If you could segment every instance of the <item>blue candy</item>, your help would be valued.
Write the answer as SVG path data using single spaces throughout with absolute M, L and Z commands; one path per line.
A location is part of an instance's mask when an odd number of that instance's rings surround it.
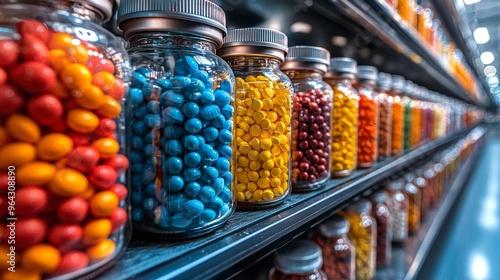
M 209 105 L 204 107 L 200 110 L 200 114 L 199 112 L 201 118 L 207 120 L 211 120 L 215 118 L 220 114 L 220 110 L 218 106 L 214 105 Z
M 185 69 L 188 70 L 189 73 L 194 73 L 198 71 L 199 67 L 198 63 L 197 62 L 193 57 L 189 56 L 185 56 L 183 59 Z
M 138 151 L 132 150 L 130 154 L 130 158 L 129 159 L 131 164 L 138 163 L 142 163 L 142 159 L 143 159 L 142 153 Z
M 230 81 L 228 80 L 222 80 L 222 81 L 220 85 L 220 89 L 230 93 L 232 92 L 232 85 Z
M 178 139 L 182 136 L 183 132 L 183 130 L 181 126 L 177 125 L 167 125 L 163 131 L 163 133 L 167 140 L 168 139 Z
M 173 191 L 176 192 L 182 190 L 182 189 L 184 186 L 184 181 L 182 177 L 178 176 L 172 176 L 168 178 L 166 182 L 167 182 L 167 187 L 169 191 Z
M 189 199 L 182 194 L 171 194 L 168 200 L 168 212 L 171 213 L 177 213 L 182 212 L 183 207 L 184 205 L 188 200 Z
M 201 175 L 201 173 L 199 169 L 197 168 L 185 168 L 181 175 L 187 183 L 188 182 L 194 181 L 200 179 Z
M 147 110 L 145 105 L 144 104 L 140 104 L 135 108 L 133 113 L 134 117 L 136 120 L 143 119 L 146 114 L 147 114 Z
M 181 110 L 185 117 L 191 118 L 197 116 L 199 112 L 199 107 L 196 103 L 192 102 L 186 102 L 183 106 L 182 104 Z
M 229 188 L 228 187 L 224 187 L 221 192 L 220 192 L 218 196 L 221 198 L 224 203 L 229 203 L 229 202 L 231 198 L 231 192 Z
M 185 228 L 189 226 L 192 222 L 193 220 L 189 218 L 183 217 L 185 216 L 181 213 L 176 213 L 178 214 L 174 214 L 171 218 L 171 224 L 173 227 L 180 228 Z
M 160 135 L 159 131 L 156 129 L 154 129 L 150 131 L 144 136 L 144 142 L 148 144 L 150 144 L 154 143 L 159 139 Z
M 159 114 L 146 114 L 144 118 L 144 124 L 150 128 L 152 129 L 156 128 L 160 128 L 162 124 L 161 123 L 161 119 Z
M 211 161 L 215 161 L 219 158 L 219 154 L 218 153 L 213 147 L 208 144 L 205 144 L 200 147 L 200 151 L 199 152 L 203 159 L 206 159 Z
M 174 107 L 166 107 L 162 112 L 163 122 L 165 122 L 167 124 L 182 123 L 184 120 L 184 116 L 179 109 L 178 109 Z
M 184 148 L 183 147 L 182 143 L 178 140 L 170 140 L 166 142 L 165 147 L 164 149 L 167 155 L 172 156 L 181 156 L 183 153 Z
M 225 122 L 225 117 L 221 115 L 218 116 L 211 120 L 210 125 L 218 129 L 222 129 Z
M 204 128 L 201 133 L 207 142 L 208 141 L 213 141 L 217 139 L 218 137 L 219 132 L 217 128 L 210 126 L 205 128 Z
M 211 88 L 211 80 L 210 75 L 207 71 L 203 70 L 199 70 L 199 71 L 192 72 L 191 74 L 193 78 L 196 78 L 202 81 L 206 87 Z
M 129 99 L 128 99 L 132 106 L 136 106 L 143 102 L 143 94 L 141 90 L 137 88 L 131 88 L 129 92 Z
M 224 123 L 223 128 L 231 131 L 233 130 L 233 122 L 230 118 L 228 121 L 227 119 Z
M 143 168 L 143 164 L 141 163 L 134 163 L 136 164 L 131 164 L 131 172 L 135 174 L 141 173 Z
M 215 192 L 213 188 L 209 186 L 206 186 L 202 187 L 198 196 L 198 197 L 202 202 L 207 203 L 214 199 L 215 195 L 216 196 Z
M 160 104 L 163 106 L 170 106 L 174 107 L 179 108 L 183 105 L 184 101 L 184 97 L 181 95 L 172 90 L 170 90 L 163 92 L 160 96 Z
M 214 98 L 215 104 L 222 107 L 223 106 L 230 103 L 231 97 L 229 93 L 223 90 L 219 89 L 216 89 L 214 93 Z
M 162 90 L 163 91 L 167 90 L 171 88 L 172 84 L 169 79 L 163 78 L 161 78 L 154 81 L 155 86 L 156 85 L 159 86 Z
M 234 114 L 234 109 L 231 105 L 227 104 L 223 106 L 222 106 L 220 110 L 221 114 L 227 119 L 232 118 L 233 112 Z
M 217 145 L 216 149 L 218 152 L 220 156 L 227 158 L 231 158 L 232 154 L 232 150 L 231 146 L 227 145 Z
M 205 138 L 201 135 L 197 135 L 200 145 L 200 146 L 206 143 Z
M 152 160 L 149 160 L 144 164 L 143 169 L 141 175 L 141 182 L 143 185 L 147 185 L 154 182 L 154 181 L 156 177 L 156 167 Z
M 204 169 L 203 168 L 202 177 L 203 181 L 208 184 L 212 183 L 219 175 L 219 174 L 218 170 L 214 167 L 208 167 Z
M 142 168 L 141 168 L 138 173 L 139 174 L 134 174 L 132 175 L 131 186 L 132 184 L 131 188 L 136 191 L 140 191 L 142 188 L 140 173 L 142 172 Z
M 184 204 L 183 211 L 184 216 L 191 219 L 195 218 L 199 216 L 203 213 L 204 207 L 204 205 L 200 200 L 196 199 L 191 199 Z
M 150 144 L 146 144 L 143 149 L 143 153 L 145 157 L 149 158 L 156 154 L 158 150 L 158 147 L 156 145 Z
M 189 100 L 198 100 L 198 99 L 203 91 L 205 91 L 205 84 L 200 80 L 196 78 L 193 78 L 190 84 L 185 88 L 184 93 L 185 97 Z M 196 93 L 198 94 L 194 95 L 192 95 Z
M 139 73 L 145 77 L 150 77 L 150 75 L 151 71 L 149 69 L 142 67 L 136 69 L 133 71 Z
M 142 207 L 145 211 L 149 212 L 153 210 L 158 204 L 156 200 L 150 197 L 144 199 L 142 203 Z
M 212 209 L 218 213 L 221 210 L 225 203 L 224 202 L 220 197 L 216 196 L 212 199 L 212 200 L 206 203 L 206 207 Z
M 231 172 L 227 171 L 221 174 L 223 175 L 219 176 L 224 179 L 224 186 L 230 186 L 231 182 L 232 184 L 233 178 L 233 174 Z
M 228 212 L 229 214 L 230 209 L 228 205 L 226 204 L 224 204 L 221 210 L 221 216 L 223 216 L 227 214 Z
M 199 132 L 202 128 L 202 122 L 197 118 L 190 118 L 184 122 L 184 129 L 189 133 L 194 134 Z
M 132 73 L 132 77 L 131 86 L 133 88 L 141 88 L 146 84 L 148 83 L 148 79 L 141 74 L 140 74 L 137 70 Z
M 144 219 L 145 214 L 143 209 L 139 208 L 134 208 L 132 212 L 132 221 L 135 223 L 139 223 L 143 221 Z
M 201 155 L 196 152 L 191 152 L 184 155 L 184 163 L 186 167 L 198 167 L 201 161 Z
M 169 174 L 179 174 L 181 171 L 183 167 L 183 160 L 177 157 L 171 157 L 167 159 L 165 163 L 164 170 L 166 172 Z
M 191 135 L 187 135 L 183 137 L 182 137 L 181 141 L 185 149 L 192 151 L 198 150 L 200 145 L 200 142 L 197 136 Z
M 215 166 L 219 171 L 220 173 L 224 173 L 225 171 L 229 171 L 230 167 L 230 163 L 228 159 L 224 157 L 219 157 L 219 160 L 218 158 L 215 164 Z
M 223 144 L 229 145 L 231 143 L 232 139 L 232 135 L 231 131 L 227 130 L 228 129 L 224 129 L 220 131 L 218 138 L 219 142 Z
M 144 200 L 144 194 L 140 191 L 133 191 L 131 197 L 131 203 L 136 206 L 137 206 L 141 205 L 143 200 Z
M 214 190 L 217 196 L 221 192 L 224 187 L 224 180 L 221 178 L 216 178 L 211 185 Z
M 182 59 L 178 59 L 180 60 L 177 60 L 174 67 L 174 71 L 175 75 L 186 75 L 188 74 L 188 70 L 185 67 L 183 63 Z
M 133 136 L 131 142 L 131 147 L 136 150 L 141 150 L 143 149 L 145 144 L 142 137 L 137 136 Z
M 199 224 L 202 225 L 206 224 L 212 221 L 216 218 L 217 215 L 215 211 L 211 209 L 205 209 L 202 214 L 198 217 Z
M 190 182 L 185 185 L 184 190 L 183 190 L 185 195 L 190 198 L 194 198 L 197 197 L 201 189 L 201 185 L 197 182 L 193 182 L 195 181 L 191 182 Z
M 146 106 L 147 112 L 151 114 L 159 114 L 160 112 L 160 102 L 156 100 L 152 100 L 148 102 Z
M 182 89 L 186 87 L 191 84 L 191 79 L 187 77 L 177 75 L 173 77 L 171 81 L 172 83 L 172 87 L 175 89 Z
M 168 192 L 166 189 L 162 188 L 158 189 L 156 189 L 155 193 L 155 197 L 157 200 L 159 202 L 163 204 L 168 204 L 169 202 L 169 197 Z
M 149 196 L 154 196 L 157 188 L 157 185 L 154 183 L 152 183 L 143 188 L 145 194 Z
M 152 100 L 159 100 L 162 90 L 161 87 L 158 86 L 153 84 L 145 84 L 141 89 L 145 100 L 149 101 Z
M 215 97 L 212 89 L 208 88 L 202 92 L 199 98 L 200 103 L 204 105 L 206 105 L 213 104 L 215 101 Z
M 170 217 L 166 208 L 164 205 L 160 205 L 156 207 L 154 211 L 154 215 L 155 223 L 159 225 L 160 227 L 165 228 L 169 226 L 170 226 Z

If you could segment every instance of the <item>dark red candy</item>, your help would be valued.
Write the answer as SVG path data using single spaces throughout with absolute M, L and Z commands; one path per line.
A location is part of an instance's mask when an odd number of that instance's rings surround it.
M 48 238 L 49 242 L 64 251 L 71 250 L 76 245 L 80 242 L 83 236 L 83 228 L 78 224 L 56 224 L 51 227 L 49 231 Z
M 50 274 L 50 276 L 55 276 L 69 273 L 85 269 L 89 265 L 90 261 L 89 257 L 86 253 L 79 251 L 71 251 L 62 255 L 61 260 L 57 269 Z
M 88 202 L 84 199 L 80 197 L 74 197 L 63 201 L 58 205 L 57 212 L 57 216 L 62 222 L 73 223 L 79 223 L 83 221 L 86 217 L 88 212 L 89 207 Z
M 112 187 L 116 182 L 117 178 L 118 175 L 116 171 L 113 167 L 106 165 L 101 165 L 92 169 L 91 174 L 90 172 L 89 178 L 90 182 L 96 187 L 102 189 L 108 189 Z
M 7 73 L 4 69 L 0 67 L 0 85 L 2 85 L 6 84 L 7 80 Z
M 126 199 L 128 192 L 127 188 L 122 184 L 114 184 L 110 189 L 110 191 L 114 192 L 118 197 L 120 202 Z
M 12 67 L 9 72 L 9 76 L 11 81 L 18 87 L 27 93 L 32 94 L 39 94 L 43 93 L 48 92 L 53 88 L 56 83 L 57 79 L 56 74 L 53 69 L 43 63 L 30 61 L 29 62 L 25 62 Z
M 114 155 L 102 163 L 105 165 L 107 165 L 113 167 L 117 172 L 121 173 L 125 171 L 128 167 L 129 163 L 128 159 L 124 155 L 118 154 L 116 154 Z
M 28 216 L 37 215 L 45 211 L 48 206 L 49 202 L 49 195 L 46 190 L 41 188 L 37 186 L 27 186 L 17 189 L 16 194 L 16 210 L 15 212 L 18 217 L 23 217 Z
M 112 229 L 111 233 L 115 233 L 116 232 L 126 224 L 127 220 L 127 213 L 123 208 L 119 207 L 118 206 L 111 214 L 109 218 L 110 221 L 112 225 Z
M 24 98 L 22 94 L 14 87 L 9 85 L 0 85 L 0 115 L 6 115 L 11 114 L 16 112 L 22 108 L 24 102 Z
M 109 118 L 102 118 L 99 123 L 99 125 L 97 129 L 97 133 L 99 137 L 107 137 L 115 133 L 116 129 L 116 124 L 114 120 Z
M 25 35 L 19 40 L 19 44 L 20 54 L 23 60 L 28 61 L 33 61 L 37 62 L 46 63 L 49 55 L 49 51 L 46 45 L 43 41 L 36 37 L 32 35 Z
M 27 111 L 30 116 L 39 123 L 43 125 L 53 125 L 62 120 L 63 110 L 63 106 L 60 100 L 55 96 L 51 94 L 43 94 L 43 95 L 31 98 L 29 100 L 27 104 Z
M 90 146 L 77 146 L 69 153 L 67 157 L 67 161 L 66 165 L 77 170 L 85 173 L 90 171 L 98 164 L 99 158 L 99 152 L 94 148 Z
M 13 40 L 2 39 L 1 41 L 0 39 L 0 67 L 2 67 L 6 68 L 11 66 L 17 62 L 19 55 L 19 47 L 17 43 Z
M 42 22 L 35 20 L 23 20 L 17 24 L 17 30 L 19 34 L 23 37 L 30 36 L 34 36 L 36 37 L 44 43 L 47 43 L 50 37 L 50 32 L 43 22 L 42 24 Z
M 15 238 L 16 244 L 16 248 L 23 250 L 33 245 L 41 243 L 45 238 L 47 234 L 47 225 L 45 221 L 39 218 L 24 218 L 16 220 L 16 226 L 15 230 L 16 234 Z

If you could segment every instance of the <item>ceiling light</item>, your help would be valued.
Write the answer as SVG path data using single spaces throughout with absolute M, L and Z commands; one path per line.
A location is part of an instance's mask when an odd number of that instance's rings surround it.
M 299 21 L 294 23 L 290 26 L 291 31 L 294 33 L 309 33 L 312 31 L 312 27 L 311 24 L 304 22 Z
M 469 5 L 477 3 L 481 1 L 482 0 L 464 0 L 464 3 L 467 5 Z
M 483 27 L 478 27 L 480 28 L 476 28 L 473 33 L 474 37 L 475 40 L 477 44 L 483 44 L 489 41 L 490 39 L 489 33 L 487 28 Z
M 490 65 L 484 68 L 484 72 L 485 76 L 490 77 L 495 75 L 497 71 L 495 67 Z
M 483 52 L 480 57 L 481 60 L 483 64 L 488 65 L 486 64 L 491 64 L 494 60 L 494 56 L 492 52 Z

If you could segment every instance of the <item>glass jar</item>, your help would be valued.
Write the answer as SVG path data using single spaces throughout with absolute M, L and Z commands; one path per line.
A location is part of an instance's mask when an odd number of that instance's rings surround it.
M 393 156 L 403 154 L 405 140 L 407 136 L 405 128 L 406 113 L 406 109 L 404 99 L 401 95 L 404 87 L 404 78 L 396 75 L 392 75 L 391 80 L 392 86 L 391 95 L 393 102 L 392 125 L 391 153 Z
M 230 30 L 219 53 L 229 64 L 236 75 L 236 156 L 237 160 L 236 195 L 238 208 L 255 209 L 275 206 L 284 201 L 290 192 L 290 185 L 289 170 L 291 166 L 291 139 L 292 123 L 291 118 L 293 86 L 290 80 L 279 68 L 287 52 L 287 38 L 285 34 L 275 30 L 264 28 L 244 28 Z
M 390 182 L 386 189 L 387 189 L 389 196 L 387 202 L 391 215 L 392 219 L 392 242 L 405 242 L 408 238 L 408 222 L 409 204 L 407 195 L 403 191 L 405 183 L 403 179 L 400 179 Z
M 378 95 L 375 89 L 378 71 L 374 66 L 358 66 L 356 90 L 358 91 L 359 97 L 358 131 L 358 168 L 369 168 L 376 162 L 378 153 L 378 105 Z
M 355 280 L 355 248 L 347 236 L 349 229 L 349 223 L 343 216 L 336 214 L 319 225 L 319 233 L 315 236 L 314 241 L 322 248 L 323 256 L 323 264 L 322 268 L 329 279 L 338 279 Z
M 123 155 L 125 149 L 124 132 L 124 98 L 129 78 L 128 56 L 116 37 L 101 27 L 101 23 L 108 21 L 118 6 L 118 1 L 26 1 L 3 1 L 0 5 L 0 70 L 2 78 L 0 84 L 0 128 L 3 136 L 0 142 L 0 199 L 2 205 L 0 229 L 5 233 L 1 237 L 2 266 L 1 279 L 37 279 L 48 278 L 61 279 L 78 278 L 102 272 L 114 262 L 124 250 L 130 238 L 127 195 L 125 175 L 129 160 Z
M 233 89 L 234 77 L 229 66 L 215 54 L 216 48 L 220 46 L 225 32 L 225 14 L 220 7 L 206 0 L 190 0 L 186 3 L 175 0 L 160 2 L 149 1 L 142 5 L 130 0 L 120 10 L 118 22 L 129 45 L 129 53 L 133 70 L 130 95 L 131 111 L 130 148 L 133 221 L 137 230 L 164 234 L 168 237 L 180 238 L 197 236 L 213 230 L 227 221 L 234 211 L 233 185 L 234 159 L 232 142 L 234 131 Z M 186 14 L 193 16 L 188 20 L 182 18 Z
M 411 107 L 411 114 L 409 122 L 410 129 L 409 145 L 407 148 L 411 149 L 415 149 L 419 146 L 422 129 L 421 125 L 422 109 L 420 100 L 414 98 L 418 89 L 418 86 L 414 85 L 412 81 L 406 81 L 405 86 L 405 92 L 411 99 L 410 105 Z
M 444 179 L 444 168 L 443 164 L 439 161 L 439 158 L 437 158 L 435 163 L 433 167 L 433 170 L 435 174 L 436 178 L 436 201 L 439 202 L 441 201 L 443 197 Z
M 395 83 L 397 84 L 402 83 L 401 89 L 403 108 L 404 106 L 404 133 L 403 150 L 407 150 L 411 148 L 411 141 L 413 132 L 412 125 L 412 118 L 414 114 L 413 112 L 413 104 L 412 100 L 408 95 L 407 89 L 408 89 L 405 85 L 405 81 L 403 77 L 399 76 L 393 76 L 393 88 Z
M 348 236 L 355 248 L 355 261 L 356 265 L 355 270 L 356 279 L 371 279 L 375 276 L 376 258 L 376 223 L 371 215 L 372 207 L 370 202 L 366 199 L 362 199 L 355 204 L 351 205 L 344 211 L 342 213 L 350 223 L 350 230 Z
M 323 261 L 321 248 L 311 241 L 298 239 L 293 241 L 292 242 L 277 250 L 274 256 L 274 266 L 270 271 L 268 277 L 269 280 L 327 280 L 328 278 L 321 269 Z
M 377 240 L 376 244 L 376 259 L 377 267 L 384 267 L 390 264 L 391 260 L 392 248 L 391 239 L 392 241 L 392 219 L 390 211 L 388 205 L 388 193 L 385 191 L 378 191 L 371 196 L 372 206 L 372 214 L 375 219 L 377 227 L 377 231 L 376 236 Z
M 424 172 L 423 175 L 427 182 L 427 196 L 427 200 L 429 207 L 434 208 L 437 204 L 437 179 L 436 174 L 433 168 L 434 163 L 429 163 L 426 167 Z
M 292 191 L 310 191 L 321 187 L 330 177 L 331 143 L 331 107 L 333 94 L 332 89 L 322 78 L 330 62 L 330 55 L 327 49 L 311 46 L 297 46 L 290 47 L 286 59 L 281 68 L 292 81 L 294 88 L 293 102 L 292 135 Z
M 427 180 L 424 175 L 425 168 L 419 168 L 414 172 L 415 176 L 413 183 L 419 190 L 421 194 L 420 197 L 420 219 L 421 223 L 425 220 L 427 213 L 428 210 L 430 206 L 430 202 L 429 201 L 432 194 L 430 189 L 430 185 L 428 184 Z
M 399 0 L 398 3 L 397 10 L 401 18 L 409 24 L 411 24 L 411 5 L 410 0 Z
M 357 141 L 358 103 L 359 99 L 358 94 L 352 85 L 357 71 L 357 64 L 355 60 L 348 58 L 332 58 L 330 61 L 330 68 L 324 78 L 326 82 L 330 84 L 334 92 L 332 111 L 332 128 L 331 132 L 332 142 L 332 148 L 331 171 L 332 177 L 345 177 L 351 175 L 356 168 L 357 156 Z
M 378 159 L 383 160 L 391 156 L 392 135 L 393 113 L 393 102 L 394 98 L 390 95 L 391 87 L 391 75 L 384 73 L 379 73 L 378 78 L 377 88 L 378 94 L 379 112 L 378 121 L 379 119 L 378 134 Z M 395 134 L 401 134 L 401 131 L 399 131 Z
M 421 211 L 421 198 L 422 192 L 414 185 L 415 175 L 412 173 L 408 173 L 404 175 L 405 180 L 404 191 L 408 198 L 409 205 L 408 210 L 408 234 L 414 234 L 420 229 Z

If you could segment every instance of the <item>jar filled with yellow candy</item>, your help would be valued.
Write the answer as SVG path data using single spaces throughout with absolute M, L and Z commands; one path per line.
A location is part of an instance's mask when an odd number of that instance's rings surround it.
M 371 279 L 375 276 L 376 258 L 376 222 L 371 214 L 372 208 L 370 201 L 363 199 L 350 206 L 340 214 L 344 215 L 350 224 L 350 228 L 348 236 L 355 248 L 355 271 L 356 279 L 363 280 L 367 280 Z
M 291 157 L 292 99 L 293 87 L 289 78 L 280 70 L 280 66 L 283 61 L 288 50 L 286 34 L 276 30 L 264 28 L 242 28 L 229 30 L 222 47 L 218 53 L 231 67 L 236 78 L 236 118 L 235 125 L 236 169 L 235 190 L 238 209 L 260 209 L 274 206 L 282 202 L 290 192 L 290 183 L 289 170 L 291 166 Z
M 330 69 L 325 75 L 325 81 L 330 84 L 333 89 L 334 93 L 332 111 L 332 128 L 331 132 L 332 142 L 332 146 L 331 171 L 332 177 L 342 177 L 349 176 L 356 169 L 357 163 L 357 136 L 359 97 L 357 92 L 352 86 L 357 70 L 357 64 L 355 60 L 348 58 L 332 58 L 330 62 Z

